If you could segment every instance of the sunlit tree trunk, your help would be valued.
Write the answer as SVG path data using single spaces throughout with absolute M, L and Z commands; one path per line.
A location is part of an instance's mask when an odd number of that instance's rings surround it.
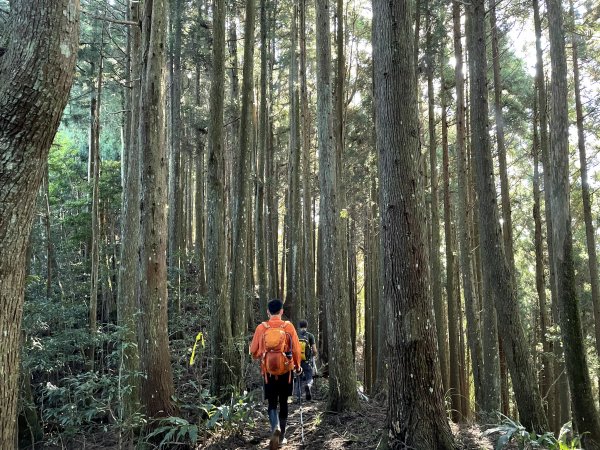
M 465 108 L 464 93 L 465 83 L 463 59 L 463 50 L 461 40 L 460 5 L 459 1 L 453 1 L 453 27 L 454 51 L 456 63 L 455 74 L 456 98 L 456 140 L 457 184 L 458 188 L 457 199 L 457 231 L 458 236 L 460 272 L 462 277 L 462 285 L 465 301 L 465 306 L 467 325 L 467 340 L 470 352 L 475 394 L 475 404 L 479 406 L 482 404 L 482 381 L 481 377 L 482 361 L 482 355 L 480 325 L 474 282 L 473 261 L 471 257 L 473 245 L 470 230 L 470 224 L 473 217 L 468 203 L 469 178 L 467 171 L 467 159 L 465 141 Z
M 343 226 L 340 219 L 338 160 L 333 126 L 330 70 L 331 64 L 331 53 L 329 7 L 329 0 L 316 0 L 317 93 L 317 121 L 319 154 L 320 220 L 323 220 L 322 239 L 323 302 L 327 304 L 326 312 L 329 347 L 329 406 L 332 410 L 339 411 L 352 408 L 357 404 L 356 381 L 356 374 L 353 361 L 350 337 L 350 312 L 346 282 L 343 276 L 342 239 Z
M 381 228 L 384 258 L 383 273 L 385 315 L 381 318 L 389 323 L 386 349 L 389 377 L 387 439 L 389 448 L 452 449 L 454 445 L 444 408 L 441 378 L 437 361 L 437 349 L 432 310 L 433 306 L 428 286 L 427 250 L 426 246 L 422 187 L 419 177 L 419 163 L 420 157 L 415 78 L 413 21 L 414 1 L 392 2 L 381 0 L 373 0 L 373 47 L 376 135 L 379 157 L 381 221 Z
M 538 0 L 532 0 L 534 15 L 534 25 L 536 37 L 536 82 L 538 101 L 540 129 L 540 142 L 541 158 L 543 166 L 543 176 L 545 212 L 547 234 L 546 238 L 549 260 L 552 261 L 554 252 L 552 223 L 551 216 L 551 194 L 549 150 L 548 123 L 548 106 L 546 84 L 544 73 L 542 42 L 542 25 Z M 569 391 L 568 383 L 562 360 L 563 351 L 560 342 L 551 343 L 555 357 L 553 361 L 555 373 L 557 377 L 556 383 L 551 388 L 554 394 L 554 421 L 551 425 L 554 431 L 558 432 L 563 424 L 570 420 L 570 407 L 568 399 Z M 558 320 L 558 303 L 555 268 L 553 264 L 549 264 L 549 282 L 552 304 L 552 319 L 555 324 Z
M 290 122 L 288 163 L 287 167 L 288 191 L 286 214 L 286 226 L 287 232 L 286 259 L 285 302 L 286 314 L 289 319 L 295 322 L 302 317 L 301 297 L 301 274 L 299 265 L 302 248 L 300 235 L 301 231 L 300 178 L 300 119 L 299 98 L 297 86 L 298 82 L 298 70 L 297 45 L 298 29 L 297 25 L 298 11 L 296 3 L 294 3 L 292 16 L 289 76 L 289 114 Z
M 442 296 L 440 250 L 440 231 L 438 177 L 437 146 L 435 130 L 435 102 L 434 79 L 436 49 L 433 48 L 432 29 L 432 5 L 428 1 L 427 10 L 427 31 L 426 64 L 427 78 L 429 149 L 431 193 L 431 247 L 429 252 L 431 269 L 433 301 L 436 325 L 438 352 L 441 370 L 442 382 L 445 393 L 450 388 L 447 339 L 448 325 L 445 308 Z
M 551 324 L 548 316 L 545 275 L 542 222 L 541 211 L 541 195 L 540 188 L 539 159 L 540 145 L 537 121 L 539 117 L 538 102 L 534 100 L 533 146 L 534 175 L 533 180 L 533 197 L 534 201 L 533 214 L 535 226 L 536 281 L 536 289 L 538 294 L 539 316 L 540 336 L 542 343 L 543 353 L 541 357 L 542 366 L 540 372 L 540 388 L 542 396 L 547 397 L 547 405 L 546 409 L 552 431 L 555 425 L 555 391 L 552 385 L 554 380 L 554 367 L 552 357 L 552 343 L 548 336 L 548 329 Z
M 572 0 L 570 0 L 570 13 L 572 30 L 571 32 L 573 67 L 573 77 L 576 112 L 576 118 L 582 194 L 583 209 L 586 234 L 586 240 L 588 256 L 588 265 L 590 273 L 590 282 L 595 323 L 595 334 L 596 352 L 600 356 L 600 290 L 598 268 L 598 261 L 596 249 L 591 201 L 591 196 L 589 182 L 584 126 L 584 119 L 580 88 L 579 57 L 579 38 L 576 33 L 575 28 L 575 14 Z
M 315 295 L 315 270 L 313 244 L 314 232 L 313 217 L 311 209 L 312 200 L 311 165 L 311 137 L 313 130 L 310 114 L 308 94 L 307 70 L 306 28 L 307 0 L 300 0 L 299 12 L 300 54 L 300 94 L 302 150 L 302 179 L 303 201 L 303 231 L 304 265 L 305 288 L 304 293 L 307 308 L 306 315 L 309 325 L 316 334 L 318 330 L 318 306 Z
M 593 396 L 582 332 L 575 277 L 571 223 L 569 186 L 569 156 L 568 139 L 570 121 L 568 116 L 567 91 L 567 69 L 564 36 L 562 3 L 556 0 L 547 0 L 548 12 L 552 78 L 551 138 L 550 155 L 551 167 L 550 180 L 552 185 L 551 194 L 551 201 L 554 253 L 552 261 L 557 275 L 557 290 L 560 312 L 559 316 L 561 332 L 565 355 L 565 361 L 571 394 L 574 424 L 589 448 L 600 448 L 600 420 Z
M 515 289 L 505 255 L 499 221 L 488 128 L 487 77 L 487 64 L 486 57 L 484 4 L 483 0 L 473 0 L 469 10 L 469 31 L 466 36 L 469 50 L 471 113 L 476 182 L 477 187 L 482 261 L 484 284 L 489 287 L 490 296 L 484 295 L 484 299 L 491 297 L 502 326 L 501 330 L 521 422 L 526 427 L 541 432 L 548 428 L 540 394 L 520 317 L 520 313 Z M 498 398 L 492 403 L 488 403 L 487 413 L 499 408 L 500 404 Z M 490 325 L 484 322 L 484 328 Z M 484 360 L 484 369 L 488 360 Z M 484 384 L 492 381 L 484 380 Z

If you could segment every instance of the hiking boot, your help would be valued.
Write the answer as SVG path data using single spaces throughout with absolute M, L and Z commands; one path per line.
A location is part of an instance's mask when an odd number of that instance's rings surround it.
M 307 401 L 312 401 L 312 397 L 311 390 L 309 386 L 305 386 L 306 400 Z
M 276 450 L 279 448 L 280 442 L 281 431 L 278 425 L 273 432 L 271 437 L 270 440 L 270 444 L 269 449 L 272 450 Z

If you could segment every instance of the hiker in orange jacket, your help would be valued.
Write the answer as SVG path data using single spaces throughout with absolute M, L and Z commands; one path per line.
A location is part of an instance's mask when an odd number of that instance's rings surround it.
M 292 395 L 293 389 L 293 371 L 298 375 L 302 373 L 300 344 L 297 333 L 292 323 L 282 320 L 283 304 L 280 299 L 274 299 L 268 302 L 267 312 L 269 320 L 258 325 L 254 334 L 250 349 L 253 359 L 261 359 L 261 372 L 264 378 L 265 397 L 268 401 L 268 413 L 271 429 L 270 449 L 274 450 L 286 443 L 285 434 L 288 412 L 288 397 Z M 279 401 L 279 415 L 276 409 Z

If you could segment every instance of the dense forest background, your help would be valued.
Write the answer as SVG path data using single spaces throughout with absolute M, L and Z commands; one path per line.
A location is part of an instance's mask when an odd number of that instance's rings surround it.
M 0 448 L 43 448 L 150 448 L 183 445 L 193 448 L 252 448 L 259 443 L 232 439 L 262 424 L 261 378 L 246 352 L 255 325 L 266 318 L 266 301 L 283 298 L 286 317 L 295 323 L 305 317 L 319 342 L 319 396 L 307 415 L 312 424 L 356 411 L 375 421 L 357 434 L 305 442 L 308 448 L 340 448 L 344 446 L 439 449 L 488 445 L 463 439 L 466 427 L 477 438 L 492 436 L 500 447 L 509 441 L 552 448 L 600 448 L 600 291 L 597 256 L 600 209 L 600 4 L 587 0 L 494 0 L 484 1 L 282 0 L 59 0 L 53 7 L 33 0 L 0 1 L 0 115 L 4 130 L 0 135 L 0 273 L 2 352 Z M 54 99 L 64 98 L 64 113 L 44 116 L 42 104 L 32 100 L 23 116 L 13 104 L 37 89 L 35 82 L 18 83 L 50 55 L 59 55 L 38 71 L 51 80 L 45 91 Z M 13 194 L 9 181 L 17 164 L 30 164 L 17 177 L 29 194 Z M 47 67 L 68 68 L 73 81 L 50 75 Z M 19 130 L 30 130 L 31 143 L 22 144 Z M 41 153 L 18 153 L 40 142 Z M 28 219 L 12 212 L 11 206 L 26 212 Z M 41 128 L 50 138 L 38 139 Z

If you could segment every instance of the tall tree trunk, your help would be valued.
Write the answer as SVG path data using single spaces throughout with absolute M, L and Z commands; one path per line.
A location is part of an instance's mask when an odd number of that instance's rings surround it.
M 91 186 L 92 195 L 91 200 L 91 237 L 90 260 L 90 288 L 89 321 L 90 334 L 94 337 L 96 333 L 99 268 L 100 257 L 99 252 L 100 229 L 99 220 L 99 188 L 100 166 L 100 111 L 103 81 L 104 55 L 104 24 L 102 28 L 100 43 L 98 71 L 96 79 L 96 83 L 91 101 L 91 112 L 89 150 L 89 165 L 88 182 Z M 93 342 L 89 352 L 88 366 L 93 370 L 94 366 L 94 346 Z
M 233 218 L 233 230 L 234 236 L 229 286 L 230 297 L 229 301 L 232 307 L 232 331 L 234 339 L 243 339 L 247 329 L 246 309 L 247 305 L 246 278 L 248 224 L 248 214 L 251 210 L 248 204 L 249 197 L 248 193 L 250 170 L 250 161 L 252 146 L 253 81 L 255 13 L 255 0 L 247 0 L 245 14 L 243 75 L 242 86 L 242 101 L 239 152 L 236 159 L 238 163 L 234 168 L 234 179 L 238 180 L 233 185 L 238 188 L 231 200 L 236 202 L 234 209 L 236 213 Z M 240 381 L 242 377 L 245 347 L 240 344 L 239 349 L 244 349 L 239 356 L 239 361 L 236 365 L 236 376 Z
M 480 256 L 479 267 L 480 271 L 482 324 L 481 328 L 482 346 L 482 367 L 481 378 L 482 384 L 481 389 L 482 393 L 481 414 L 485 415 L 486 420 L 493 419 L 501 407 L 500 396 L 500 381 L 499 344 L 496 310 L 490 271 L 485 265 L 487 248 L 481 248 L 481 243 L 477 246 Z M 482 108 L 483 97 L 477 97 L 473 92 L 473 88 L 479 83 L 487 83 L 487 78 L 478 81 L 472 67 L 477 56 L 470 43 L 477 41 L 485 45 L 485 41 L 475 33 L 473 15 L 469 14 L 466 23 L 470 73 L 471 79 L 470 87 L 471 91 L 471 123 L 474 131 L 477 125 L 473 118 L 480 118 L 474 112 L 473 99 L 477 98 L 478 108 Z M 483 152 L 479 138 L 473 135 L 473 158 L 477 158 Z M 488 123 L 486 118 L 485 124 L 480 124 L 482 135 L 489 152 L 489 146 Z M 479 208 L 478 222 L 479 226 L 478 230 L 483 234 L 481 229 L 488 225 L 481 222 L 482 213 Z M 481 203 L 482 197 L 477 183 L 477 196 Z M 485 99 L 485 110 L 487 115 L 487 93 Z M 481 58 L 476 64 L 481 64 Z M 477 167 L 477 159 L 474 163 Z M 482 242 L 486 238 L 482 236 Z M 487 59 L 483 61 L 487 64 Z M 479 179 L 475 182 L 479 183 Z
M 542 44 L 542 26 L 538 0 L 532 0 L 534 15 L 534 25 L 536 37 L 536 82 L 538 101 L 540 129 L 540 145 L 543 168 L 545 214 L 547 233 L 546 239 L 548 250 L 549 260 L 553 261 L 554 246 L 553 241 L 553 232 L 551 216 L 551 194 L 549 148 L 548 125 L 548 106 L 544 70 Z M 560 429 L 562 424 L 568 422 L 570 408 L 568 404 L 568 382 L 564 370 L 564 362 L 562 362 L 562 346 L 552 344 L 555 357 L 553 361 L 555 374 L 558 374 L 557 381 L 552 388 L 555 399 L 554 410 L 555 414 L 552 429 L 557 433 Z M 554 265 L 549 263 L 549 284 L 551 294 L 553 323 L 558 323 L 558 301 L 556 283 L 556 275 Z
M 196 163 L 195 172 L 196 179 L 195 194 L 194 200 L 195 204 L 194 208 L 195 212 L 195 257 L 197 268 L 197 276 L 198 292 L 202 295 L 206 295 L 206 289 L 205 249 L 205 206 L 206 202 L 205 193 L 205 144 L 201 136 L 204 130 L 200 130 L 200 126 L 197 122 L 195 126 L 196 132 L 196 146 L 197 150 L 195 162 Z M 202 98 L 200 94 L 200 76 L 201 70 L 200 61 L 199 57 L 196 62 L 196 105 L 199 109 L 202 103 Z M 200 119 L 195 118 L 196 122 Z
M 163 0 L 149 0 L 145 3 L 142 21 L 142 56 L 139 134 L 141 153 L 141 234 L 140 261 L 141 265 L 140 302 L 142 316 L 139 345 L 143 373 L 141 395 L 145 408 L 145 413 L 150 417 L 163 417 L 171 415 L 175 410 L 172 400 L 174 390 L 170 359 L 167 317 L 168 306 L 166 254 L 167 250 L 167 179 L 168 173 L 165 134 L 165 53 L 167 28 L 166 23 L 167 2 Z
M 208 295 L 211 308 L 211 325 L 210 329 L 212 362 L 211 369 L 211 393 L 225 395 L 226 386 L 234 385 L 235 381 L 230 369 L 230 363 L 233 363 L 234 355 L 231 321 L 231 305 L 227 296 L 225 272 L 225 201 L 224 178 L 225 174 L 224 159 L 224 137 L 223 133 L 224 117 L 225 34 L 225 0 L 213 0 L 213 44 L 212 55 L 213 69 L 210 96 L 210 114 L 207 169 L 208 176 L 207 185 L 207 271 Z
M 596 249 L 593 220 L 591 205 L 591 196 L 588 175 L 586 148 L 584 133 L 584 120 L 580 89 L 580 85 L 578 37 L 575 31 L 575 14 L 572 0 L 570 0 L 570 14 L 572 22 L 571 40 L 572 44 L 573 72 L 573 77 L 576 112 L 576 118 L 580 167 L 581 182 L 583 209 L 586 234 L 586 240 L 588 256 L 588 265 L 590 273 L 590 281 L 593 307 L 595 322 L 595 334 L 596 352 L 600 356 L 600 289 L 598 269 L 598 261 Z
M 269 298 L 277 298 L 279 294 L 278 259 L 278 214 L 277 185 L 278 179 L 275 169 L 276 165 L 275 160 L 275 142 L 273 121 L 267 118 L 268 128 L 267 137 L 266 154 L 265 179 L 266 229 L 268 277 L 268 288 L 267 290 Z M 273 105 L 273 101 L 275 94 L 273 79 L 273 75 L 275 60 L 275 33 L 271 32 L 268 47 L 268 67 L 269 105 Z M 274 3 L 270 2 L 269 4 L 267 20 L 271 31 L 276 19 Z
M 169 262 L 169 267 L 175 271 L 175 305 L 177 312 L 181 311 L 181 288 L 182 256 L 185 247 L 184 218 L 184 195 L 182 179 L 184 171 L 182 149 L 181 87 L 182 83 L 181 66 L 182 40 L 182 18 L 183 0 L 172 0 L 172 36 L 170 44 L 172 67 L 171 85 L 170 120 L 169 127 L 170 131 L 168 189 L 169 194 L 168 235 L 169 246 L 168 250 Z
M 488 131 L 488 117 L 485 33 L 484 0 L 473 0 L 470 9 L 469 20 L 470 24 L 467 39 L 469 50 L 469 63 L 471 78 L 470 88 L 471 94 L 471 115 L 475 161 L 475 170 L 479 199 L 478 204 L 484 281 L 489 287 L 492 300 L 502 324 L 502 337 L 506 352 L 521 421 L 525 427 L 541 432 L 548 428 L 538 388 L 521 321 L 516 292 L 505 256 L 498 216 L 498 211 L 493 172 L 493 166 Z M 500 405 L 498 400 L 496 408 Z
M 289 83 L 289 100 L 290 108 L 289 113 L 290 121 L 288 169 L 288 192 L 286 214 L 287 231 L 286 260 L 286 283 L 285 308 L 287 317 L 295 322 L 301 318 L 301 275 L 299 263 L 302 250 L 301 239 L 301 224 L 300 185 L 300 132 L 299 99 L 297 87 L 298 81 L 297 45 L 298 29 L 297 25 L 298 13 L 298 7 L 294 1 L 292 20 L 290 56 Z
M 425 241 L 422 186 L 419 177 L 419 145 L 416 79 L 414 75 L 414 35 L 412 30 L 414 2 L 390 2 L 383 0 L 373 0 L 374 85 L 377 146 L 379 154 L 381 225 L 384 259 L 384 301 L 387 309 L 384 319 L 388 321 L 387 349 L 389 369 L 389 375 L 388 444 L 389 448 L 452 449 L 454 445 L 444 408 L 441 378 L 437 362 L 437 349 L 432 310 L 433 306 L 428 287 L 427 251 Z
M 301 110 L 302 162 L 303 217 L 303 235 L 305 288 L 304 292 L 307 308 L 306 316 L 311 328 L 318 334 L 318 306 L 315 295 L 315 272 L 313 242 L 314 233 L 313 216 L 311 210 L 312 199 L 310 162 L 311 158 L 311 138 L 312 128 L 309 105 L 307 75 L 306 21 L 307 7 L 307 0 L 301 0 L 299 8 L 300 56 L 300 89 L 301 97 L 300 106 Z
M 437 145 L 435 131 L 435 98 L 434 87 L 435 53 L 432 36 L 432 6 L 428 1 L 427 10 L 427 48 L 426 58 L 427 66 L 428 118 L 431 192 L 431 238 L 429 255 L 431 269 L 433 301 L 437 335 L 437 341 L 443 388 L 445 393 L 450 388 L 447 339 L 448 325 L 442 294 L 441 278 L 440 245 L 440 230 L 438 180 L 437 153 Z
M 20 362 L 21 323 L 26 271 L 26 253 L 35 207 L 35 200 L 42 178 L 47 156 L 66 104 L 73 79 L 78 47 L 79 17 L 80 4 L 78 0 L 59 0 L 51 2 L 39 0 L 19 0 L 11 2 L 7 31 L 9 37 L 6 51 L 0 58 L 0 152 L 0 260 L 0 334 L 2 341 L 0 348 L 0 411 L 0 448 L 15 448 L 18 386 Z
M 269 30 L 267 20 L 267 0 L 260 0 L 260 94 L 257 161 L 255 220 L 255 237 L 258 285 L 258 295 L 262 305 L 267 301 L 268 287 L 267 254 L 265 218 L 266 213 L 265 202 L 265 185 L 268 127 L 267 90 L 267 34 Z
M 593 396 L 582 332 L 575 278 L 569 197 L 569 165 L 568 132 L 569 124 L 567 98 L 567 70 L 561 2 L 554 0 L 547 0 L 549 27 L 552 75 L 551 142 L 550 153 L 551 169 L 551 200 L 554 252 L 553 263 L 557 276 L 557 291 L 560 309 L 559 319 L 565 354 L 565 361 L 571 394 L 574 424 L 586 443 L 589 448 L 600 448 L 600 420 Z
M 357 328 L 357 278 L 356 255 L 355 234 L 356 236 L 355 225 L 355 221 L 349 222 L 348 220 L 347 242 L 348 254 L 347 264 L 348 278 L 348 288 L 350 311 L 350 336 L 352 348 L 353 361 L 356 362 L 356 350 Z
M 510 201 L 510 193 L 507 169 L 507 162 L 504 132 L 504 119 L 502 109 L 502 87 L 500 75 L 500 56 L 498 48 L 498 30 L 496 16 L 496 0 L 489 0 L 492 53 L 494 86 L 494 113 L 499 165 L 503 225 L 502 229 L 505 252 L 513 281 L 516 290 L 514 254 L 512 232 L 512 215 Z M 501 409 L 503 414 L 508 415 L 508 403 L 509 399 L 508 386 L 508 375 L 506 357 L 501 340 L 498 342 L 500 373 Z
M 129 135 L 124 153 L 124 163 L 125 167 L 122 199 L 121 262 L 118 275 L 117 310 L 117 322 L 125 331 L 123 336 L 122 359 L 121 371 L 128 375 L 131 382 L 131 390 L 124 390 L 119 413 L 121 420 L 131 417 L 139 408 L 139 379 L 134 374 L 139 372 L 139 351 L 137 345 L 137 314 L 139 310 L 139 280 L 140 276 L 138 254 L 140 246 L 140 150 L 138 133 L 140 108 L 140 79 L 141 31 L 139 26 L 131 26 L 128 32 L 128 40 L 129 54 L 131 58 L 129 78 L 131 90 L 128 94 L 130 111 L 127 118 L 128 128 L 125 132 Z M 139 3 L 130 2 L 130 20 L 139 23 Z M 132 437 L 127 434 L 125 441 L 130 441 Z
M 458 235 L 460 272 L 461 272 L 467 323 L 467 340 L 471 357 L 475 395 L 475 405 L 479 406 L 483 403 L 482 392 L 483 385 L 481 376 L 482 362 L 483 357 L 481 343 L 480 325 L 475 288 L 474 284 L 473 263 L 471 256 L 473 246 L 470 231 L 472 216 L 468 200 L 469 176 L 467 172 L 467 161 L 465 143 L 465 112 L 464 91 L 465 83 L 463 67 L 463 52 L 461 40 L 460 9 L 460 2 L 453 1 L 453 25 L 454 51 L 456 62 L 455 75 L 456 97 L 456 147 L 458 198 L 457 205 L 458 219 L 457 223 Z
M 535 226 L 536 281 L 536 288 L 538 295 L 540 334 L 543 351 L 541 359 L 542 365 L 540 372 L 540 388 L 542 396 L 547 398 L 546 409 L 551 429 L 555 431 L 556 418 L 555 409 L 554 369 L 553 360 L 551 356 L 553 343 L 548 338 L 548 330 L 550 323 L 548 316 L 545 278 L 542 223 L 540 207 L 541 203 L 539 163 L 539 156 L 540 146 L 537 122 L 539 117 L 538 102 L 534 100 L 533 146 L 534 175 L 533 180 L 533 196 L 534 200 L 533 215 Z
M 335 143 L 332 116 L 331 81 L 329 70 L 331 63 L 330 27 L 329 12 L 329 0 L 316 0 L 317 93 L 317 114 L 319 157 L 320 217 L 323 221 L 322 238 L 323 301 L 327 304 L 326 311 L 329 346 L 329 408 L 335 411 L 340 411 L 354 407 L 357 403 L 356 378 L 350 339 L 350 311 L 345 281 L 342 277 L 342 247 L 341 234 L 343 227 L 340 221 L 340 215 L 338 175 L 338 161 Z
M 446 293 L 448 312 L 448 320 L 449 368 L 448 389 L 450 390 L 452 411 L 452 420 L 457 423 L 460 419 L 462 408 L 461 401 L 460 376 L 459 347 L 458 300 L 455 278 L 455 263 L 454 258 L 452 216 L 450 185 L 449 150 L 448 146 L 445 87 L 443 78 L 442 80 L 442 128 L 443 167 L 444 207 L 444 221 L 446 265 Z
M 365 217 L 366 217 L 363 236 L 364 236 L 363 246 L 364 250 L 363 266 L 364 282 L 364 337 L 364 379 L 365 391 L 370 394 L 372 392 L 374 384 L 374 360 L 373 356 L 375 347 L 373 322 L 374 318 L 373 311 L 373 299 L 371 293 L 371 288 L 372 284 L 377 282 L 377 276 L 373 280 L 372 273 L 372 250 L 371 246 L 372 240 L 371 232 L 373 220 L 371 216 L 371 206 L 367 204 Z

